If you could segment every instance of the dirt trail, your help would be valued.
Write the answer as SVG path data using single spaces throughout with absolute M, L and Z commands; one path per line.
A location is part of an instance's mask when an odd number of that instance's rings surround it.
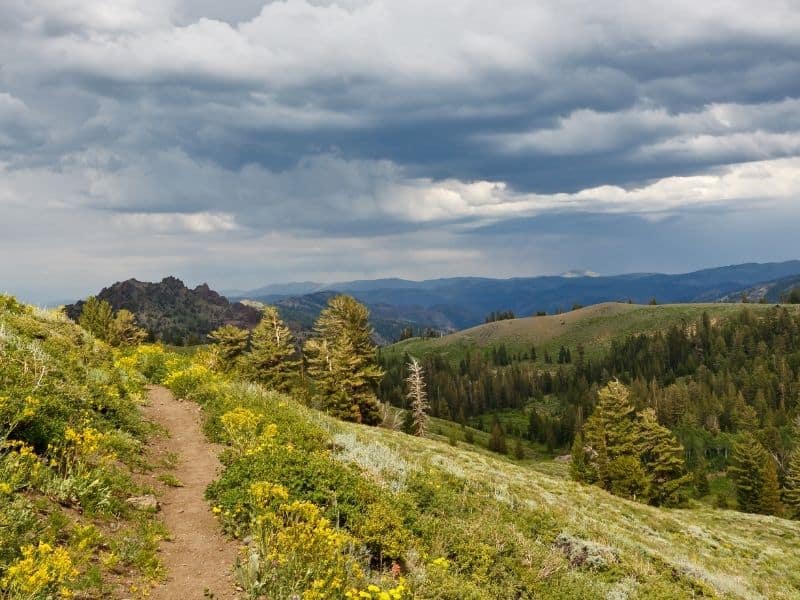
M 169 390 L 153 386 L 149 391 L 149 405 L 143 408 L 146 416 L 166 429 L 168 435 L 154 440 L 150 458 L 155 463 L 169 461 L 171 456 L 178 455 L 175 468 L 157 468 L 154 476 L 163 473 L 170 473 L 182 483 L 184 487 L 169 487 L 154 479 L 153 484 L 159 491 L 163 520 L 172 537 L 161 544 L 161 558 L 167 570 L 167 581 L 151 590 L 152 600 L 196 599 L 213 598 L 220 600 L 240 598 L 235 590 L 232 570 L 238 549 L 234 543 L 225 538 L 204 497 L 205 488 L 218 476 L 220 468 L 218 457 L 220 447 L 207 441 L 201 429 L 201 409 L 195 403 L 178 401 Z

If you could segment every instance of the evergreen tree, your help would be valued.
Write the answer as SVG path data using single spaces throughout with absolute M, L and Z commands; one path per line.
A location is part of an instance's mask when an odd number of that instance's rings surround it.
M 490 436 L 489 445 L 489 449 L 497 453 L 506 454 L 507 450 L 505 435 L 502 426 L 499 421 L 495 417 Z
M 515 440 L 514 455 L 517 460 L 521 460 L 525 458 L 525 452 L 521 437 L 517 437 Z
M 233 325 L 225 325 L 211 332 L 208 336 L 209 340 L 214 346 L 216 350 L 218 358 L 224 370 L 230 370 L 235 367 L 240 358 L 247 349 L 249 341 L 249 332 Z
M 379 420 L 378 402 L 374 391 L 384 374 L 376 360 L 376 347 L 371 337 L 372 330 L 369 324 L 369 313 L 366 307 L 351 297 L 342 295 L 330 299 L 327 306 L 321 313 L 314 326 L 315 337 L 306 342 L 305 353 L 308 358 L 308 372 L 314 381 L 316 393 L 325 408 L 339 418 L 375 425 Z
M 763 478 L 761 490 L 759 511 L 763 514 L 780 516 L 783 512 L 783 508 L 780 499 L 780 489 L 777 470 L 774 458 L 767 453 L 767 461 L 763 468 Z
M 430 406 L 428 402 L 423 370 L 420 364 L 417 360 L 412 358 L 408 365 L 409 374 L 406 380 L 408 390 L 407 397 L 410 402 L 410 412 L 412 416 L 412 433 L 417 436 L 424 437 L 426 433 L 429 420 L 428 413 Z
M 289 391 L 298 373 L 299 362 L 296 357 L 296 352 L 293 335 L 281 319 L 277 308 L 268 305 L 263 311 L 261 320 L 252 332 L 249 351 L 243 355 L 242 361 L 248 374 L 256 380 L 275 390 L 284 392 Z
M 687 494 L 686 488 L 691 480 L 691 475 L 686 474 L 683 458 L 683 448 L 673 434 L 657 422 L 655 411 L 649 408 L 638 415 L 630 398 L 630 390 L 615 380 L 600 391 L 598 405 L 573 444 L 571 473 L 575 479 L 597 484 L 615 494 L 659 505 L 677 505 L 684 501 Z
M 786 470 L 785 485 L 783 492 L 783 499 L 792 518 L 800 519 L 800 447 L 797 447 L 790 455 Z
M 638 454 L 637 429 L 635 423 L 635 408 L 630 401 L 628 388 L 617 381 L 610 383 L 599 392 L 599 400 L 594 412 L 587 421 L 584 430 L 584 442 L 587 455 L 585 461 L 587 477 L 590 482 L 598 482 L 606 489 L 611 489 L 611 482 L 608 470 L 610 462 L 621 456 Z
M 762 445 L 749 433 L 743 433 L 732 448 L 731 463 L 728 470 L 735 484 L 738 502 L 741 510 L 756 513 L 761 511 L 762 505 L 762 493 L 765 487 L 764 469 L 767 462 L 772 460 Z
M 708 475 L 708 464 L 704 457 L 700 456 L 697 460 L 692 475 L 693 481 L 696 491 L 698 497 L 702 498 L 710 493 L 710 485 Z
M 651 502 L 657 505 L 676 506 L 684 502 L 688 494 L 687 486 L 692 480 L 692 474 L 685 474 L 684 449 L 671 431 L 658 423 L 654 409 L 647 409 L 641 413 L 639 422 L 641 430 L 642 460 L 646 471 L 651 480 Z
M 111 324 L 113 319 L 113 310 L 110 304 L 105 300 L 101 300 L 91 295 L 84 303 L 79 320 L 79 324 L 85 329 L 101 340 L 108 340 L 111 328 Z
M 144 342 L 148 335 L 146 331 L 137 325 L 134 314 L 126 309 L 121 309 L 115 314 L 108 327 L 108 336 L 107 341 L 113 346 L 134 346 Z
M 586 460 L 591 450 L 586 448 L 584 442 L 584 438 L 582 432 L 578 432 L 575 437 L 571 449 L 571 454 L 570 473 L 573 479 L 577 481 L 582 481 L 588 483 L 595 483 L 596 479 L 591 472 L 587 470 Z

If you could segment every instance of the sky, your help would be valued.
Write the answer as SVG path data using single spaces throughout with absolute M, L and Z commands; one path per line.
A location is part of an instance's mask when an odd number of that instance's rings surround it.
M 121 279 L 158 280 L 173 273 L 193 285 L 207 280 L 215 289 L 249 289 L 276 282 L 311 280 L 324 282 L 392 276 L 416 279 L 457 275 L 530 276 L 582 269 L 608 274 L 641 271 L 684 272 L 709 266 L 800 258 L 800 12 L 796 0 L 693 0 L 523 1 L 319 0 L 3 0 L 0 4 L 0 289 L 39 304 L 81 297 Z

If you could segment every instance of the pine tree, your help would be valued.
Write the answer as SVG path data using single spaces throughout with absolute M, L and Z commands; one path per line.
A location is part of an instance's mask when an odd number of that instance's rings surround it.
M 245 353 L 242 360 L 246 370 L 251 377 L 273 389 L 284 392 L 289 391 L 298 373 L 299 362 L 296 357 L 296 352 L 293 335 L 281 319 L 277 308 L 268 306 L 263 309 L 261 321 L 252 331 L 249 351 Z
M 792 518 L 800 519 L 800 446 L 792 452 L 789 458 L 786 471 L 785 484 L 783 492 L 783 499 Z
M 105 300 L 101 300 L 91 295 L 84 303 L 79 320 L 79 324 L 85 329 L 90 332 L 96 337 L 103 340 L 108 340 L 111 328 L 111 324 L 113 319 L 113 310 L 110 304 Z
M 521 437 L 517 437 L 515 440 L 514 455 L 517 460 L 521 460 L 525 458 L 525 452 Z
M 351 297 L 342 295 L 330 299 L 327 306 L 321 313 L 314 326 L 315 337 L 306 342 L 305 353 L 308 359 L 308 371 L 314 382 L 316 394 L 324 407 L 339 418 L 369 424 L 377 424 L 380 420 L 378 403 L 375 392 L 384 373 L 376 362 L 376 347 L 371 337 L 372 330 L 369 324 L 369 313 L 366 307 Z
M 249 332 L 233 325 L 225 325 L 213 331 L 208 335 L 209 341 L 213 344 L 220 362 L 224 370 L 230 370 L 234 368 L 242 355 L 246 352 L 249 341 Z
M 638 455 L 637 429 L 635 423 L 635 408 L 630 401 L 628 388 L 615 380 L 599 391 L 599 400 L 594 412 L 587 421 L 584 430 L 584 440 L 586 449 L 589 455 L 586 461 L 587 472 L 593 480 L 600 481 L 607 490 L 610 486 L 607 471 L 610 462 L 621 455 Z
M 582 432 L 578 432 L 575 436 L 571 449 L 571 453 L 570 474 L 574 480 L 589 483 L 595 483 L 597 478 L 592 475 L 595 473 L 588 471 L 586 463 L 589 452 L 584 443 L 584 438 Z
M 107 341 L 113 346 L 135 346 L 143 342 L 148 336 L 147 332 L 136 324 L 135 317 L 133 313 L 125 309 L 121 309 L 115 314 L 108 327 L 108 336 Z
M 425 388 L 424 373 L 421 365 L 414 357 L 408 364 L 409 375 L 406 380 L 408 390 L 407 397 L 410 402 L 410 411 L 412 415 L 412 433 L 417 436 L 424 437 L 426 433 L 429 421 L 428 412 L 431 409 L 427 399 L 427 393 Z
M 685 473 L 685 466 L 683 457 L 684 449 L 671 431 L 658 423 L 654 409 L 648 409 L 639 414 L 639 422 L 641 430 L 642 462 L 651 480 L 650 501 L 657 505 L 675 506 L 684 502 L 688 494 L 687 486 L 692 481 L 692 475 Z
M 490 434 L 489 447 L 490 450 L 503 454 L 507 454 L 507 449 L 504 431 L 499 421 L 495 417 Z
M 731 465 L 727 469 L 735 483 L 738 502 L 740 509 L 746 512 L 760 512 L 762 505 L 761 499 L 764 486 L 764 467 L 771 458 L 761 444 L 749 433 L 744 433 L 734 445 L 731 454 Z
M 780 499 L 780 490 L 776 465 L 773 457 L 767 453 L 767 461 L 763 467 L 763 478 L 761 490 L 759 511 L 763 514 L 780 516 L 783 512 L 783 508 Z

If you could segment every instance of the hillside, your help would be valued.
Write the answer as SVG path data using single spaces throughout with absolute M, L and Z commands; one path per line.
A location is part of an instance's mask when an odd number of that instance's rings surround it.
M 714 319 L 721 319 L 742 311 L 742 304 L 710 303 L 678 304 L 653 306 L 611 302 L 595 305 L 556 315 L 522 318 L 498 321 L 481 325 L 438 338 L 424 339 L 415 338 L 396 343 L 382 351 L 387 355 L 405 352 L 418 357 L 435 351 L 454 360 L 460 360 L 469 350 L 480 349 L 486 350 L 504 344 L 510 353 L 525 353 L 535 346 L 540 363 L 545 351 L 555 356 L 561 346 L 575 348 L 579 343 L 584 346 L 589 357 L 599 355 L 610 346 L 612 339 L 619 339 L 631 334 L 663 330 L 674 324 L 695 322 L 705 311 Z M 752 310 L 761 312 L 769 309 L 770 305 L 750 304 Z
M 644 304 L 654 297 L 661 303 L 715 302 L 734 293 L 737 301 L 741 290 L 767 282 L 800 275 L 800 260 L 780 263 L 752 263 L 709 269 L 682 274 L 637 273 L 607 276 L 583 276 L 579 273 L 571 273 L 561 276 L 519 277 L 508 279 L 497 279 L 474 277 L 460 277 L 418 281 L 387 279 L 348 281 L 324 285 L 307 283 L 269 286 L 248 292 L 239 292 L 240 297 L 256 299 L 271 303 L 291 295 L 297 297 L 309 292 L 331 291 L 352 295 L 372 308 L 383 305 L 393 307 L 397 318 L 407 320 L 423 326 L 433 325 L 439 329 L 462 329 L 480 324 L 491 311 L 510 310 L 521 317 L 543 311 L 551 313 L 568 310 L 574 305 L 586 306 L 611 301 L 631 301 Z M 430 311 L 423 319 L 417 317 L 421 310 Z
M 55 311 L 45 311 L 22 305 L 9 296 L 0 295 L 0 597 L 5 599 L 96 598 L 135 598 L 131 590 L 144 589 L 164 575 L 164 567 L 157 553 L 158 543 L 168 535 L 148 501 L 155 482 L 147 444 L 157 438 L 156 429 L 142 417 L 143 379 L 138 373 L 129 371 L 119 355 Z
M 4 297 L 0 309 L 0 408 L 10 415 L 12 438 L 23 443 L 0 451 L 0 469 L 10 486 L 0 487 L 3 515 L 0 590 L 14 594 L 32 583 L 21 575 L 34 559 L 46 565 L 36 599 L 59 593 L 85 597 L 169 597 L 189 589 L 217 597 L 332 598 L 461 600 L 638 598 L 644 600 L 712 598 L 788 600 L 800 596 L 799 522 L 719 509 L 691 501 L 685 509 L 664 509 L 629 501 L 568 479 L 564 467 L 549 460 L 513 460 L 461 442 L 448 444 L 436 435 L 423 439 L 389 429 L 339 421 L 293 398 L 209 369 L 207 352 L 179 356 L 154 345 L 113 351 L 58 315 L 38 312 Z M 151 388 L 146 414 L 169 432 L 169 438 L 152 438 L 139 413 L 145 375 L 149 383 L 164 385 L 185 402 L 176 402 L 160 387 Z M 135 511 L 125 498 L 153 490 L 165 505 L 160 513 Z M 637 309 L 611 305 L 594 308 L 595 319 L 614 319 Z M 225 444 L 220 474 L 215 447 L 202 441 L 199 422 L 213 441 Z M 239 545 L 249 558 L 246 567 L 232 571 Z M 226 544 L 220 537 L 222 530 L 235 539 Z
M 221 478 L 209 488 L 210 497 L 225 529 L 240 538 L 259 531 L 255 515 L 267 520 L 294 507 L 312 518 L 307 529 L 301 517 L 274 526 L 268 537 L 257 537 L 250 551 L 256 557 L 272 552 L 293 553 L 293 562 L 268 568 L 255 561 L 249 570 L 240 570 L 238 583 L 254 597 L 269 591 L 287 598 L 332 577 L 358 585 L 363 579 L 362 570 L 347 571 L 349 562 L 328 563 L 323 555 L 303 551 L 306 543 L 318 547 L 317 537 L 326 535 L 326 520 L 310 531 L 318 515 L 330 515 L 343 525 L 342 534 L 372 554 L 371 583 L 363 598 L 493 599 L 530 598 L 625 598 L 658 599 L 690 598 L 791 599 L 800 595 L 800 557 L 795 550 L 800 523 L 780 519 L 696 506 L 678 510 L 659 509 L 615 497 L 595 487 L 577 484 L 558 475 L 549 463 L 516 462 L 464 445 L 454 446 L 385 429 L 341 422 L 295 402 L 292 398 L 198 373 L 197 367 L 186 366 L 168 378 L 173 391 L 186 398 L 202 399 L 212 434 L 230 448 Z M 403 573 L 399 583 L 388 574 Z M 284 499 L 279 509 L 271 497 Z
M 204 284 L 190 290 L 176 277 L 168 277 L 157 283 L 142 282 L 132 279 L 116 283 L 102 290 L 97 297 L 110 303 L 114 310 L 127 309 L 135 315 L 138 323 L 150 333 L 153 339 L 176 345 L 199 343 L 205 340 L 205 335 L 222 325 L 231 324 L 248 329 L 256 325 L 260 318 L 260 312 L 256 309 L 238 302 L 232 303 Z M 80 317 L 83 301 L 65 307 L 67 315 L 75 321 Z
M 800 276 L 795 275 L 771 281 L 768 281 L 736 291 L 723 297 L 723 301 L 738 302 L 743 296 L 752 302 L 756 302 L 763 298 L 768 302 L 786 302 L 793 290 L 800 290 Z

